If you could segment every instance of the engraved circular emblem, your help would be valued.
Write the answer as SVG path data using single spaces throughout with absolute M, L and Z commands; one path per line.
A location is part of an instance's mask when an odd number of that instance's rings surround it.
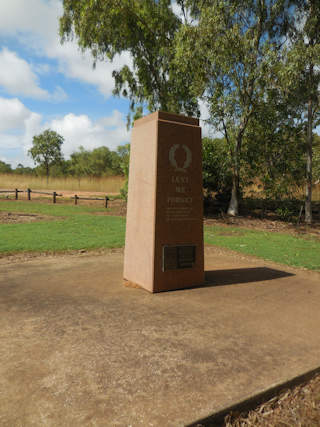
M 182 167 L 178 167 L 177 163 L 175 159 L 175 153 L 178 148 L 179 148 L 180 144 L 175 144 L 170 148 L 169 155 L 169 159 L 170 163 L 175 169 L 175 171 L 183 172 L 185 173 L 187 168 L 191 165 L 192 159 L 192 153 L 190 149 L 184 143 L 182 146 L 186 153 L 186 159 Z

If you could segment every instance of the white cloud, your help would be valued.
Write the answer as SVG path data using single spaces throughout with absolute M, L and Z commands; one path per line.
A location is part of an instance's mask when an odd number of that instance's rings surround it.
M 0 131 L 6 131 L 11 130 L 22 129 L 24 125 L 25 120 L 29 118 L 31 113 L 23 104 L 18 98 L 8 99 L 0 97 Z
M 89 52 L 81 53 L 78 48 L 75 42 L 69 42 L 63 45 L 55 42 L 51 46 L 46 47 L 46 54 L 51 58 L 56 58 L 59 63 L 59 71 L 67 76 L 89 84 L 95 85 L 101 94 L 103 94 L 106 98 L 112 95 L 112 91 L 114 86 L 114 81 L 112 75 L 112 70 L 121 68 L 125 65 L 130 63 L 130 57 L 127 53 L 120 56 L 119 55 L 114 58 L 113 62 L 98 62 L 93 70 L 93 60 Z
M 40 87 L 38 78 L 33 69 L 43 74 L 49 72 L 50 68 L 48 64 L 29 65 L 29 63 L 20 57 L 14 52 L 4 47 L 0 52 L 0 88 L 4 89 L 7 94 L 14 95 L 20 95 L 37 99 L 42 99 L 53 102 L 61 102 L 67 99 L 67 95 L 63 89 L 59 86 L 57 86 L 52 94 Z
M 61 0 L 28 0 L 27 7 L 25 0 L 10 0 L 10 2 L 0 2 L 0 34 L 13 36 L 17 38 L 29 49 L 40 56 L 44 55 L 51 59 L 57 59 L 59 70 L 68 77 L 82 81 L 96 86 L 99 91 L 106 97 L 111 96 L 114 83 L 113 84 L 112 70 L 121 68 L 123 65 L 131 63 L 129 54 L 125 54 L 116 57 L 112 63 L 106 61 L 97 64 L 96 70 L 92 68 L 93 60 L 89 52 L 81 53 L 76 42 L 68 42 L 61 45 L 58 33 L 59 27 L 58 17 L 62 15 L 63 10 Z
M 47 1 L 41 0 L 28 0 L 27 2 L 24 0 L 12 0 L 8 1 L 0 1 L 0 34 L 5 35 L 16 36 L 22 39 L 25 37 L 25 33 L 33 34 L 35 37 L 39 36 L 41 37 L 46 36 L 47 38 L 57 31 L 57 26 L 56 21 L 62 9 L 61 1 L 57 0 L 51 0 Z M 29 47 L 34 48 L 34 46 Z
M 87 115 L 76 115 L 72 113 L 66 115 L 60 119 L 56 119 L 50 122 L 49 127 L 65 137 L 65 141 L 63 147 L 63 151 L 66 157 L 69 157 L 71 153 L 78 149 L 80 145 L 89 150 L 102 146 L 106 146 L 113 150 L 122 143 L 128 142 L 130 137 L 126 127 L 125 121 L 123 116 L 119 111 L 115 110 L 112 115 L 96 121 L 91 120 Z
M 32 70 L 29 64 L 24 60 L 20 58 L 13 52 L 4 47 L 0 53 L 0 84 L 10 95 L 22 95 L 34 98 L 43 99 L 48 98 L 49 96 L 48 92 L 40 88 L 37 76 Z
M 37 74 L 42 75 L 50 73 L 50 72 L 52 68 L 49 64 L 45 63 L 41 63 L 39 64 L 32 64 L 31 66 L 33 71 Z
M 80 115 L 69 113 L 62 117 L 45 122 L 40 114 L 31 111 L 27 108 L 16 98 L 10 99 L 0 98 L 0 154 L 1 158 L 6 158 L 8 162 L 15 164 L 20 163 L 32 166 L 32 160 L 27 155 L 28 150 L 32 147 L 32 142 L 33 136 L 39 134 L 48 128 L 56 131 L 64 137 L 65 141 L 62 147 L 63 153 L 67 159 L 73 151 L 78 150 L 80 145 L 89 150 L 102 146 L 106 146 L 113 151 L 117 146 L 130 140 L 130 135 L 126 128 L 126 123 L 124 115 L 115 109 L 111 115 L 101 118 L 97 120 L 93 120 L 84 114 Z M 20 158 L 16 159 L 10 158 L 10 150 L 18 150 Z
M 32 164 L 31 160 L 27 156 L 27 151 L 31 146 L 33 136 L 37 133 L 41 126 L 41 116 L 38 114 L 29 110 L 19 99 L 15 98 L 9 99 L 0 97 L 0 154 L 1 158 L 5 158 L 7 163 L 15 165 L 21 162 L 30 165 Z M 18 155 L 20 159 L 15 159 L 16 155 Z

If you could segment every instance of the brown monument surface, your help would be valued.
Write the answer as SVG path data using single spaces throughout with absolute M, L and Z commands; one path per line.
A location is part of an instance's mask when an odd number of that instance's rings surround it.
M 124 269 L 125 283 L 142 287 L 151 292 L 157 292 L 185 288 L 198 285 L 204 282 L 203 229 L 202 161 L 201 138 L 201 130 L 198 119 L 162 112 L 156 112 L 136 121 L 132 133 L 129 180 Z

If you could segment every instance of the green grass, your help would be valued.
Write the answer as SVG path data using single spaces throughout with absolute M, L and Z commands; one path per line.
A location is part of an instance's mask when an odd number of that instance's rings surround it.
M 0 211 L 26 213 L 34 213 L 59 217 L 55 220 L 51 221 L 41 221 L 32 223 L 12 224 L 0 224 L 0 253 L 13 253 L 22 251 L 41 252 L 56 252 L 69 250 L 90 249 L 122 247 L 124 243 L 125 227 L 125 219 L 118 217 L 93 215 L 93 213 L 106 210 L 102 208 L 83 206 L 53 205 L 36 203 L 29 204 L 25 202 L 0 202 Z
M 301 267 L 313 270 L 320 270 L 320 241 L 315 238 L 303 238 L 281 233 L 259 231 L 233 227 L 210 226 L 206 226 L 204 235 L 205 243 L 216 246 L 227 248 L 245 254 L 257 256 L 264 259 L 292 266 Z
M 92 206 L 56 205 L 49 203 L 40 203 L 21 201 L 0 201 L 0 211 L 26 213 L 33 213 L 54 216 L 56 220 L 17 224 L 0 224 L 0 253 L 13 253 L 23 251 L 46 252 L 55 252 L 71 250 L 123 247 L 124 243 L 125 229 L 125 219 L 120 217 L 95 215 L 99 212 L 105 212 L 105 208 Z M 253 255 L 269 260 L 288 265 L 307 268 L 314 270 L 320 270 L 320 241 L 314 238 L 302 238 L 280 233 L 251 230 L 235 227 L 205 226 L 205 243 L 234 250 L 241 253 Z

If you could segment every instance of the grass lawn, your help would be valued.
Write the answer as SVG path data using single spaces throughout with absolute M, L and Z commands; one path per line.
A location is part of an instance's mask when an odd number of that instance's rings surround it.
M 0 253 L 11 253 L 23 251 L 57 251 L 121 247 L 124 245 L 125 225 L 125 220 L 120 217 L 94 215 L 95 212 L 105 211 L 105 208 L 101 208 L 85 206 L 52 205 L 40 203 L 31 203 L 19 202 L 0 202 L 0 211 L 4 211 L 24 213 L 34 213 L 59 217 L 56 220 L 17 224 L 0 224 Z
M 108 248 L 122 247 L 124 243 L 125 229 L 125 219 L 121 217 L 96 215 L 96 213 L 105 212 L 104 207 L 64 205 L 18 201 L 0 201 L 0 211 L 26 213 L 34 213 L 42 215 L 49 215 L 58 218 L 54 220 L 12 224 L 0 224 L 0 253 L 12 253 L 24 251 L 52 251 L 56 252 L 70 250 Z M 320 241 L 310 237 L 306 238 L 296 237 L 288 234 L 253 230 L 236 227 L 215 226 L 205 226 L 204 236 L 206 244 L 227 248 L 246 254 L 253 255 L 269 260 L 293 266 L 302 267 L 314 270 L 320 270 Z
M 269 260 L 292 266 L 302 267 L 313 270 L 320 270 L 320 240 L 310 237 L 306 238 L 296 237 L 288 234 L 253 230 L 235 227 L 211 226 L 206 226 L 204 233 L 205 243 L 212 245 L 230 249 L 246 254 L 253 255 Z

